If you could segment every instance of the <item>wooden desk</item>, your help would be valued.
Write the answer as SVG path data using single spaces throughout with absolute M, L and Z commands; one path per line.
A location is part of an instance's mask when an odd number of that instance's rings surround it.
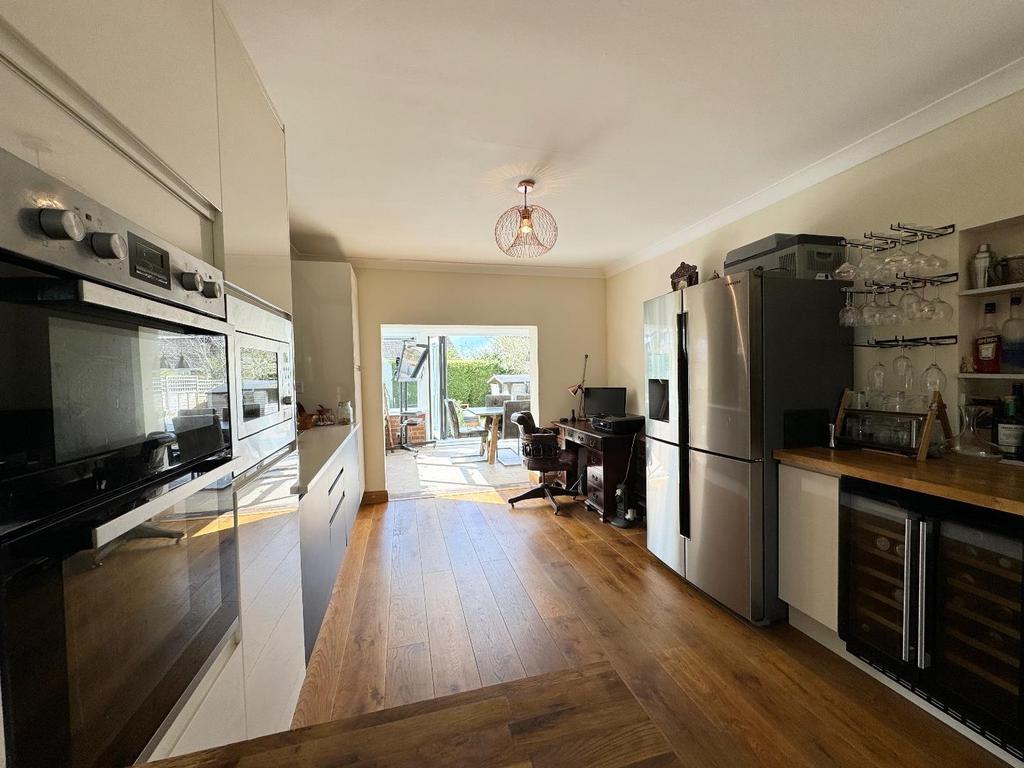
M 490 442 L 487 453 L 487 463 L 493 465 L 496 461 L 497 448 L 501 425 L 504 413 L 504 406 L 485 406 L 481 407 L 468 408 L 470 412 L 485 420 L 485 426 L 489 431 Z
M 614 434 L 594 429 L 589 419 L 566 423 L 552 422 L 550 428 L 558 431 L 560 448 L 576 451 L 578 457 L 577 474 L 566 473 L 565 483 L 567 488 L 576 482 L 579 472 L 584 474 L 580 492 L 586 495 L 586 505 L 599 513 L 602 521 L 615 515 L 616 509 L 615 488 L 626 478 L 629 467 L 630 450 L 635 437 L 638 444 L 642 442 L 642 435 L 626 434 Z M 633 454 L 640 453 L 638 448 Z

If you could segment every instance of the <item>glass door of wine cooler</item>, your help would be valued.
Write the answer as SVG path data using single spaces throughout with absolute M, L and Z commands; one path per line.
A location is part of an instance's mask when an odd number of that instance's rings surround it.
M 932 679 L 940 696 L 952 707 L 964 709 L 970 719 L 1019 741 L 1021 714 L 1020 699 L 1022 644 L 1022 582 L 1024 578 L 1024 540 L 1004 514 L 997 528 L 978 527 L 964 522 L 941 521 L 937 527 L 935 547 L 936 555 L 934 618 L 934 643 L 929 655 Z
M 896 497 L 873 494 L 867 487 L 844 482 L 840 499 L 842 565 L 840 571 L 840 635 L 852 649 L 895 667 L 911 662 L 915 648 L 917 620 L 915 594 L 916 577 L 915 536 L 918 523 Z

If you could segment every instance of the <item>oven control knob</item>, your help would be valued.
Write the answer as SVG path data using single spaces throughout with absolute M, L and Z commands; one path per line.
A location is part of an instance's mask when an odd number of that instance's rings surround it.
M 119 233 L 93 233 L 90 237 L 90 244 L 95 255 L 102 259 L 119 260 L 124 260 L 128 254 L 126 241 Z
M 64 209 L 41 208 L 39 214 L 40 227 L 46 235 L 53 239 L 68 240 L 79 242 L 84 239 L 86 232 L 84 220 L 78 212 Z
M 219 282 L 211 281 L 205 281 L 202 289 L 202 293 L 206 298 L 213 299 L 217 299 L 221 298 L 223 291 L 221 284 Z
M 188 291 L 203 292 L 205 282 L 200 272 L 183 272 L 180 278 L 180 281 L 183 287 Z

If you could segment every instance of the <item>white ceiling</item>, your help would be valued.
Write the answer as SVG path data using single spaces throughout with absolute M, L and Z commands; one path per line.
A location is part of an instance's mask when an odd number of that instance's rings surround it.
M 493 242 L 493 223 L 504 209 L 518 202 L 515 181 L 528 175 L 539 180 L 534 200 L 554 213 L 559 225 L 558 244 L 536 263 L 548 266 L 603 266 L 632 255 L 1017 59 L 1024 39 L 1024 3 L 1014 0 L 799 0 L 763 2 L 752 0 L 321 0 L 224 0 L 287 128 L 292 239 L 300 251 L 353 258 L 509 263 Z

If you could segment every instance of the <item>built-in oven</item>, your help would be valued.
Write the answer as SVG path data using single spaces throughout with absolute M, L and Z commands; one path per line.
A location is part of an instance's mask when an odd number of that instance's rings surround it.
M 232 489 L 232 402 L 228 385 L 230 328 L 218 271 L 10 155 L 0 156 L 0 355 L 0 553 L 0 681 L 7 766 L 59 765 L 80 768 L 129 764 L 143 755 L 238 624 L 236 523 Z
M 235 409 L 235 433 L 238 439 L 238 452 L 247 469 L 275 454 L 295 441 L 293 329 L 290 315 L 236 286 L 228 284 L 228 319 L 235 329 L 233 340 L 233 362 L 229 378 Z

